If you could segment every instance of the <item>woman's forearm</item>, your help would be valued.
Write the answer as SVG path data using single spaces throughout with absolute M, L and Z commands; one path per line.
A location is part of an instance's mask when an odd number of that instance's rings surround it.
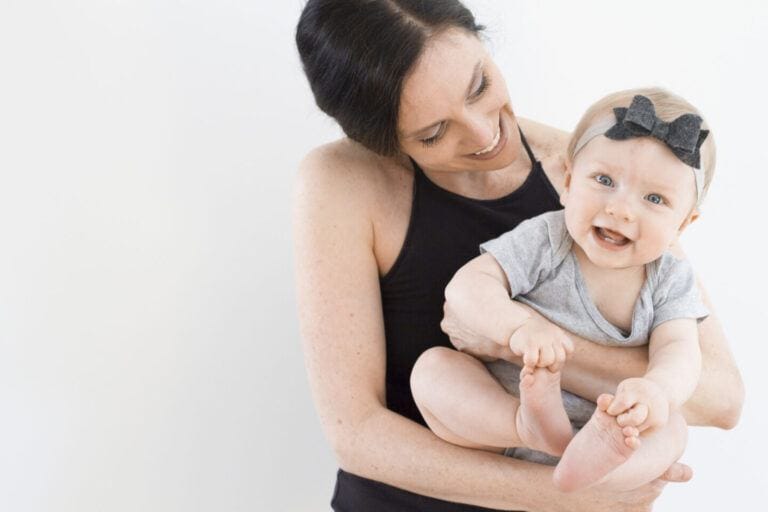
M 705 292 L 700 286 L 702 298 L 711 315 L 698 325 L 698 331 L 702 362 L 700 379 L 694 393 L 681 409 L 689 425 L 715 426 L 721 428 L 733 428 L 738 421 L 744 398 L 744 389 L 742 381 L 719 321 Z M 575 350 L 564 367 L 562 382 L 564 388 L 580 396 L 594 401 L 602 393 L 613 392 L 622 380 L 633 377 L 641 377 L 646 373 L 648 365 L 648 346 L 630 348 L 604 346 L 570 335 L 574 342 Z M 456 347 L 481 359 L 502 358 L 519 365 L 521 361 L 514 356 L 506 345 L 506 341 L 519 321 L 517 317 L 508 319 L 501 313 L 485 315 L 488 326 L 469 329 L 463 319 L 463 310 L 455 310 L 450 302 L 446 302 L 446 313 L 442 327 Z M 515 307 L 525 309 L 529 315 L 541 315 L 530 307 L 508 300 L 508 291 L 502 283 L 503 276 L 489 282 L 487 286 L 475 289 L 477 293 L 496 293 L 500 301 L 514 302 Z M 488 264 L 483 269 L 489 272 L 495 272 L 493 266 Z M 476 263 L 482 263 L 481 258 L 476 258 Z
M 681 410 L 690 425 L 713 426 L 724 429 L 730 429 L 736 426 L 740 417 L 744 399 L 744 387 L 742 379 L 717 316 L 713 313 L 699 325 L 699 340 L 701 351 L 701 376 L 693 395 L 684 405 Z M 704 301 L 706 306 L 713 311 L 705 295 Z
M 717 318 L 712 315 L 699 324 L 699 340 L 701 348 L 701 373 L 697 387 L 690 399 L 682 406 L 681 411 L 689 425 L 710 426 L 727 429 L 735 426 L 739 419 L 744 397 L 743 384 Z M 629 348 L 602 346 L 572 335 L 575 351 L 564 367 L 562 382 L 564 388 L 580 396 L 594 401 L 601 393 L 613 392 L 621 381 L 627 378 L 644 376 L 648 366 L 648 351 L 646 346 Z
M 646 510 L 655 498 L 654 484 L 626 493 L 589 489 L 576 493 L 564 494 L 556 490 L 552 482 L 553 467 L 519 460 L 484 451 L 454 446 L 438 438 L 427 429 L 383 407 L 354 427 L 354 437 L 335 445 L 340 464 L 345 471 L 419 494 L 439 499 L 495 509 L 535 512 L 607 512 L 615 509 L 617 503 L 624 503 L 633 510 Z
M 508 458 L 488 452 L 463 448 L 443 442 L 427 429 L 382 407 L 355 428 L 354 438 L 343 440 L 335 446 L 340 465 L 346 471 L 416 493 L 444 500 L 503 510 L 538 510 L 537 496 L 551 498 L 554 489 L 551 483 L 551 468 Z

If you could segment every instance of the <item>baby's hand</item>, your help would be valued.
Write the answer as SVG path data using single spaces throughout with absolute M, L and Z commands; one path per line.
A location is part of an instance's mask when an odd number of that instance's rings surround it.
M 630 426 L 636 427 L 641 432 L 649 428 L 665 425 L 669 417 L 669 403 L 663 389 L 657 383 L 645 378 L 630 378 L 621 382 L 618 387 L 614 398 L 606 412 L 615 417 L 620 427 Z
M 573 343 L 563 330 L 550 322 L 535 315 L 515 331 L 509 340 L 509 347 L 514 354 L 523 357 L 524 368 L 532 370 L 538 367 L 546 367 L 553 372 L 560 371 L 567 357 L 574 350 Z

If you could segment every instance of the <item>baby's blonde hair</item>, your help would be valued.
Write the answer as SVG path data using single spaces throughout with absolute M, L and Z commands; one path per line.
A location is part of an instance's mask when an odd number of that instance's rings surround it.
M 620 107 L 628 107 L 635 95 L 642 95 L 648 97 L 653 103 L 657 117 L 666 122 L 670 122 L 683 114 L 692 113 L 704 118 L 697 108 L 681 97 L 662 88 L 655 87 L 649 88 L 639 88 L 620 91 L 607 95 L 589 107 L 580 120 L 573 132 L 568 146 L 567 153 L 568 160 L 572 163 L 574 159 L 576 146 L 586 131 L 593 125 L 609 116 L 613 116 L 613 108 Z M 701 160 L 701 167 L 704 172 L 703 197 L 707 192 L 714 173 L 716 156 L 716 149 L 713 135 L 711 131 L 700 148 Z M 706 120 L 702 124 L 702 129 L 709 129 Z

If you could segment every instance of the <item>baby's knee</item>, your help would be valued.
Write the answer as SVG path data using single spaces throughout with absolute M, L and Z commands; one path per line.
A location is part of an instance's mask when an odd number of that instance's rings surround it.
M 444 374 L 455 354 L 455 351 L 444 347 L 433 347 L 423 352 L 416 361 L 412 370 L 410 380 L 412 391 L 415 395 L 419 392 L 425 389 L 431 388 L 434 383 L 435 379 Z
M 410 382 L 412 393 L 417 402 L 426 400 L 439 390 L 449 387 L 451 383 L 445 379 L 455 376 L 457 369 L 462 365 L 464 354 L 446 347 L 432 347 L 421 354 L 415 363 L 411 373 Z

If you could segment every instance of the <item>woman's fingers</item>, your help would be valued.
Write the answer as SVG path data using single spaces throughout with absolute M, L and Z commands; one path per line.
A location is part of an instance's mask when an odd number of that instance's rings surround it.
M 685 464 L 679 462 L 675 462 L 659 478 L 659 480 L 669 482 L 686 482 L 692 479 L 693 475 L 693 471 L 691 467 Z

